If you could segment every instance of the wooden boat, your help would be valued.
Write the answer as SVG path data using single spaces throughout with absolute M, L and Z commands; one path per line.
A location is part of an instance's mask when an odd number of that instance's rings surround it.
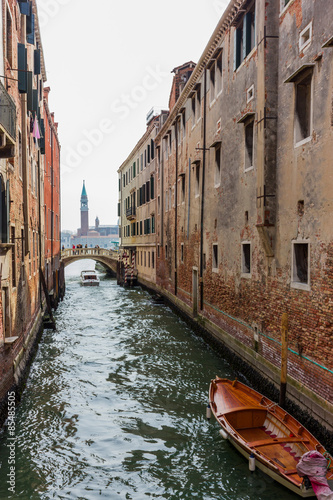
M 99 286 L 100 279 L 99 281 L 99 279 L 96 272 L 93 270 L 85 270 L 81 272 L 81 284 L 84 286 Z
M 211 381 L 209 392 L 209 402 L 211 410 L 221 427 L 220 433 L 224 438 L 229 440 L 239 451 L 260 469 L 277 481 L 302 497 L 314 497 L 315 493 L 310 485 L 305 485 L 303 478 L 298 475 L 296 465 L 303 454 L 311 450 L 316 450 L 323 454 L 327 453 L 325 449 L 308 430 L 303 427 L 297 420 L 275 403 L 237 380 L 233 381 L 217 377 Z M 327 473 L 327 480 L 333 480 L 333 470 L 331 467 Z

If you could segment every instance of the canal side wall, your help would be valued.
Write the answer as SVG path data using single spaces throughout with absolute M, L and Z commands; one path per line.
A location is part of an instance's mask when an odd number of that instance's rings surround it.
M 9 348 L 4 345 L 0 347 L 0 365 L 2 368 L 2 373 L 0 379 L 0 429 L 7 418 L 7 399 L 8 393 L 14 391 L 16 395 L 17 400 L 19 400 L 25 384 L 32 361 L 37 349 L 43 330 L 42 310 L 39 310 L 31 322 L 25 335 L 21 337 L 16 343 L 15 348 Z
M 227 333 L 231 326 L 225 323 L 226 329 L 222 328 L 204 314 L 194 315 L 191 307 L 181 299 L 161 287 L 138 277 L 139 284 L 152 293 L 158 293 L 164 298 L 165 302 L 191 326 L 197 334 L 204 338 L 226 359 L 240 372 L 239 377 L 245 377 L 244 382 L 250 381 L 254 388 L 275 401 L 279 401 L 280 369 L 255 349 L 269 351 L 269 344 L 264 350 L 262 345 L 265 339 L 259 337 L 257 341 L 253 341 L 252 346 L 240 340 L 240 330 L 236 336 L 237 327 L 233 325 L 233 334 Z M 291 413 L 319 439 L 332 453 L 333 449 L 333 405 L 300 382 L 307 372 L 313 379 L 315 371 L 315 365 L 311 375 L 311 367 L 305 360 L 295 359 L 295 353 L 288 352 L 288 369 L 293 368 L 293 372 L 299 375 L 299 380 L 289 374 L 287 381 L 287 398 L 285 409 Z M 241 325 L 243 330 L 247 329 L 245 325 Z M 214 373 L 210 376 L 220 375 Z

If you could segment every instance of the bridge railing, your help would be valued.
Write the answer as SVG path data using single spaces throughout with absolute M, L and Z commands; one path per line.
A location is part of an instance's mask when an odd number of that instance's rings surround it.
M 100 248 L 76 248 L 74 249 L 70 248 L 61 251 L 61 259 L 72 257 L 83 257 L 92 256 L 90 257 L 99 256 L 104 256 L 114 260 L 118 260 L 118 253 L 117 251 Z

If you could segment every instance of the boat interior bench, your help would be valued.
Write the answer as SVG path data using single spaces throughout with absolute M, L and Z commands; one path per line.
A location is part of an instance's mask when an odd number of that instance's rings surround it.
M 223 415 L 233 428 L 237 430 L 262 427 L 265 421 L 267 413 L 267 408 L 261 408 L 256 406 L 252 407 L 246 407 L 239 407 L 233 408 L 224 412 Z
M 248 444 L 249 447 L 256 447 L 265 446 L 270 444 L 274 444 L 301 443 L 299 442 L 305 443 L 309 443 L 309 440 L 304 438 L 292 437 L 284 436 L 286 437 L 279 437 L 263 439 L 250 442 Z

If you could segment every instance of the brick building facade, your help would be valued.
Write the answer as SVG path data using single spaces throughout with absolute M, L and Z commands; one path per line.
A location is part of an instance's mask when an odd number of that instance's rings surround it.
M 38 20 L 36 1 L 20 2 L 16 0 L 0 1 L 1 8 L 2 50 L 0 57 L 1 76 L 0 80 L 1 106 L 0 117 L 0 280 L 0 421 L 6 391 L 19 382 L 42 324 L 42 306 L 46 296 L 42 293 L 41 274 L 45 272 L 44 254 L 46 242 L 44 236 L 44 167 L 45 145 L 43 87 L 46 80 L 45 65 Z
M 232 0 L 220 20 L 192 74 L 178 98 L 170 98 L 170 114 L 155 139 L 157 170 L 156 194 L 161 208 L 156 219 L 156 288 L 236 354 L 278 386 L 281 355 L 281 320 L 283 312 L 288 314 L 289 326 L 288 397 L 307 409 L 326 426 L 333 430 L 333 353 L 332 254 L 333 226 L 331 222 L 331 167 L 333 151 L 332 104 L 333 75 L 332 6 L 320 0 Z
M 54 119 L 54 113 L 50 112 L 48 100 L 50 86 L 43 89 L 44 118 L 43 125 L 44 130 L 43 133 L 44 136 L 42 153 L 44 154 L 44 215 L 45 267 L 45 278 L 50 296 L 54 305 L 58 304 L 59 298 L 64 294 L 64 269 L 60 259 L 61 254 L 60 197 L 60 145 L 58 135 L 58 124 Z

